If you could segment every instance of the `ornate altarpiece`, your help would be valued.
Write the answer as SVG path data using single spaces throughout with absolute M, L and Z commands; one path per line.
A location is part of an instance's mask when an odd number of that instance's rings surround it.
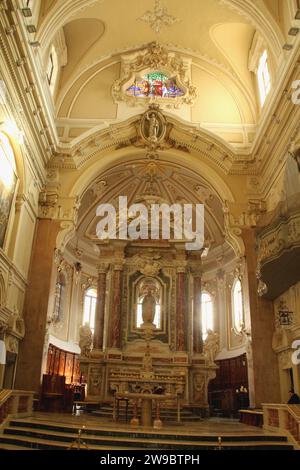
M 193 336 L 201 335 L 201 330 L 195 331 L 199 323 L 194 321 L 192 308 L 189 300 L 194 294 L 194 290 L 199 288 L 198 274 L 194 269 L 194 264 L 178 244 L 165 248 L 144 248 L 124 244 L 122 250 L 123 256 L 117 260 L 107 257 L 105 279 L 110 272 L 110 284 L 101 282 L 102 290 L 97 295 L 106 295 L 106 303 L 104 324 L 106 341 L 101 348 L 95 346 L 90 350 L 86 350 L 80 358 L 81 371 L 87 383 L 87 400 L 112 401 L 115 392 L 125 392 L 152 393 L 159 389 L 168 394 L 179 394 L 184 404 L 196 407 L 206 412 L 208 408 L 208 398 L 207 389 L 209 381 L 215 377 L 216 366 L 212 360 L 211 348 L 193 340 Z M 136 321 L 137 317 L 136 286 L 143 280 L 152 280 L 154 285 L 159 285 L 161 290 L 160 321 L 159 328 L 152 322 L 150 340 L 145 339 L 145 322 L 138 327 Z M 107 247 L 107 255 L 111 254 L 116 249 Z M 98 276 L 103 276 L 103 267 Z
M 186 251 L 185 240 L 108 240 L 102 241 L 98 239 L 101 255 L 101 263 L 98 267 L 98 296 L 94 336 L 81 328 L 80 346 L 82 353 L 80 360 L 82 374 L 87 382 L 87 399 L 113 402 L 114 392 L 152 393 L 159 389 L 164 393 L 180 396 L 184 404 L 199 408 L 206 412 L 208 408 L 208 382 L 215 377 L 216 366 L 214 360 L 218 350 L 218 335 L 211 331 L 203 345 L 200 317 L 201 279 L 202 255 L 205 249 L 195 252 Z M 152 104 L 141 118 L 139 131 L 142 144 L 149 150 L 146 157 L 149 162 L 149 180 L 145 190 L 147 194 L 139 195 L 139 201 L 148 206 L 149 201 L 158 200 L 154 196 L 154 183 L 158 177 L 157 166 L 153 161 L 153 155 L 164 145 L 167 133 L 165 117 L 157 106 Z

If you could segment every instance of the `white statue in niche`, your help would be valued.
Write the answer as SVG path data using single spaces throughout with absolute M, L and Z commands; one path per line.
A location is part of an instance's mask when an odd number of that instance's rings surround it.
M 79 328 L 79 346 L 81 350 L 81 355 L 84 356 L 89 356 L 92 346 L 93 339 L 92 338 L 92 332 L 88 322 L 87 324 L 87 322 Z
M 150 324 L 154 326 L 153 324 L 155 316 L 156 302 L 155 298 L 154 297 L 151 293 L 151 291 L 148 291 L 148 292 L 145 296 L 142 303 L 142 318 L 145 326 Z
M 148 135 L 150 140 L 154 142 L 156 142 L 158 139 L 160 125 L 155 113 L 153 112 L 149 112 L 146 114 L 146 118 L 148 122 L 149 120 L 149 128 Z
M 204 343 L 203 351 L 207 359 L 209 364 L 214 364 L 215 358 L 219 350 L 219 335 L 211 330 L 209 329 L 207 332 L 207 337 Z

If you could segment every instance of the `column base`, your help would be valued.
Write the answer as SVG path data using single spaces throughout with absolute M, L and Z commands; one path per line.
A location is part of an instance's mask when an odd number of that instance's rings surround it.
M 102 349 L 93 349 L 90 354 L 90 357 L 93 359 L 104 359 L 104 353 Z

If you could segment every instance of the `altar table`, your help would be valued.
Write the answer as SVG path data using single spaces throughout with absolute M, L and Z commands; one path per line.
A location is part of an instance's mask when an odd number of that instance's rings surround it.
M 180 407 L 180 399 L 179 395 L 163 394 L 136 393 L 124 392 L 117 392 L 115 395 L 113 411 L 113 418 L 116 422 L 117 418 L 117 400 L 124 399 L 133 400 L 134 407 L 133 408 L 134 414 L 132 422 L 137 422 L 136 409 L 137 402 L 141 400 L 141 422 L 142 426 L 152 426 L 152 402 L 155 401 L 156 403 L 156 417 L 154 421 L 155 427 L 162 427 L 162 422 L 160 418 L 160 403 L 163 401 L 175 400 L 177 404 L 177 422 L 181 422 Z

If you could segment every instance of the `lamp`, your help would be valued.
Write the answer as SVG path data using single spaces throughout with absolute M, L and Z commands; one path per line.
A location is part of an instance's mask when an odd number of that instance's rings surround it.
M 36 26 L 32 24 L 30 24 L 26 26 L 28 32 L 31 33 L 36 33 L 37 31 Z
M 28 43 L 33 47 L 40 47 L 40 45 L 41 45 L 39 41 L 32 41 Z
M 21 9 L 22 13 L 24 17 L 32 17 L 32 12 L 30 8 L 29 7 L 25 7 Z
M 256 277 L 258 281 L 257 292 L 260 297 L 264 296 L 268 292 L 268 288 L 265 282 L 263 282 L 262 277 L 260 264 L 258 264 L 256 272 Z
M 288 326 L 292 324 L 293 320 L 293 312 L 289 310 L 285 302 L 283 301 L 281 301 L 279 305 L 278 314 L 279 324 L 282 326 Z
M 295 19 L 299 20 L 300 18 L 300 0 L 297 0 L 297 10 L 295 15 Z

